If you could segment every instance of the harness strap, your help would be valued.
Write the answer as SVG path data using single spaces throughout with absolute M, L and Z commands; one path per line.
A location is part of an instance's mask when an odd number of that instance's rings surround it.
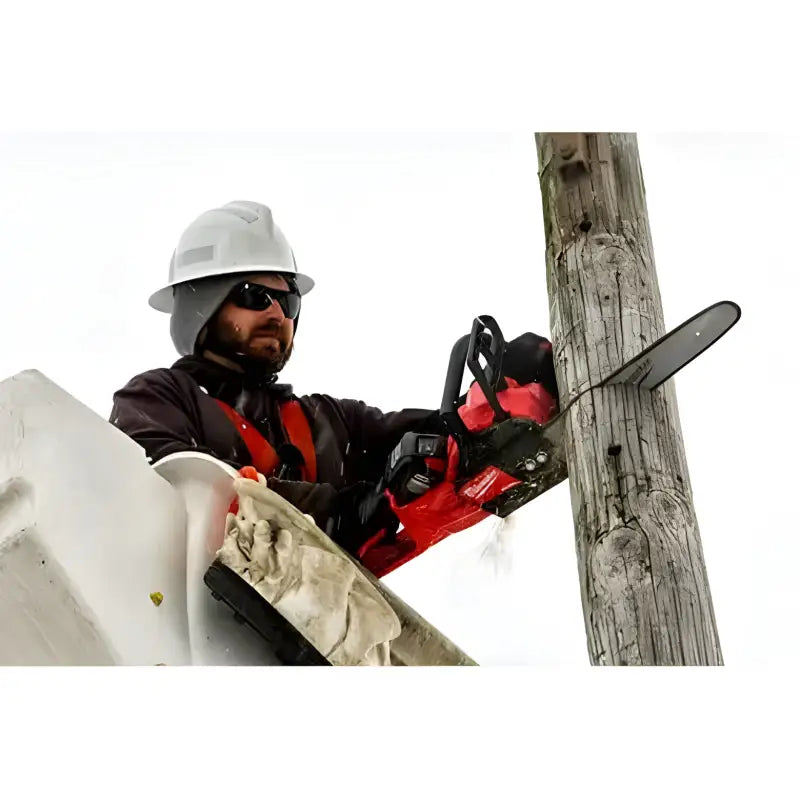
M 299 402 L 294 399 L 281 404 L 280 409 L 281 419 L 290 441 L 300 452 L 303 458 L 303 463 L 301 470 L 305 481 L 314 483 L 317 479 L 316 455 L 309 423 L 305 414 Z
M 301 472 L 303 480 L 309 482 L 316 482 L 316 458 L 310 426 L 299 402 L 294 399 L 281 404 L 279 410 L 281 421 L 291 444 L 302 454 L 303 462 Z M 280 460 L 274 448 L 256 428 L 229 405 L 223 401 L 215 398 L 218 405 L 234 425 L 244 441 L 256 469 L 267 477 L 271 476 L 279 466 Z

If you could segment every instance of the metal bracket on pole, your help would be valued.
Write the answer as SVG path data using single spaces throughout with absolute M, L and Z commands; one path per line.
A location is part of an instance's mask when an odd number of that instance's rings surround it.
M 589 151 L 587 138 L 585 133 L 551 133 L 553 148 L 553 154 L 557 161 L 557 166 L 563 180 L 567 180 L 577 177 L 581 174 L 589 172 Z

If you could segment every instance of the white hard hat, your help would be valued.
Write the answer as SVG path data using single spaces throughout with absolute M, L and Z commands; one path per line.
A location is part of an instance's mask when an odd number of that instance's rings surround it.
M 150 297 L 149 304 L 157 310 L 171 314 L 173 307 L 173 288 L 180 284 L 212 277 L 263 272 L 277 272 L 293 275 L 298 290 L 302 296 L 313 288 L 314 282 L 311 278 L 298 272 L 293 253 L 284 235 L 274 222 L 269 208 L 261 204 L 248 201 L 234 201 L 222 207 L 205 212 L 185 230 L 172 257 L 169 272 L 169 283 Z

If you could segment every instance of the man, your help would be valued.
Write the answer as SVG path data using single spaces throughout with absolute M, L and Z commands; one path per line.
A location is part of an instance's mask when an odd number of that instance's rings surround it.
M 111 421 L 143 447 L 152 462 L 174 452 L 193 450 L 208 453 L 238 469 L 252 465 L 267 476 L 269 487 L 308 515 L 339 544 L 352 553 L 385 530 L 390 540 L 398 525 L 378 485 L 390 453 L 405 432 L 445 433 L 437 411 L 411 409 L 386 414 L 357 400 L 338 400 L 321 393 L 295 398 L 289 385 L 276 383 L 277 375 L 290 358 L 299 320 L 302 296 L 312 290 L 314 280 L 298 272 L 292 251 L 266 205 L 241 200 L 207 212 L 192 223 L 181 238 L 172 259 L 169 284 L 150 298 L 151 307 L 171 314 L 170 335 L 181 357 L 170 369 L 156 369 L 137 376 L 115 394 Z M 509 344 L 510 360 L 523 364 L 524 380 L 540 380 L 554 395 L 555 385 L 549 343 L 531 333 Z

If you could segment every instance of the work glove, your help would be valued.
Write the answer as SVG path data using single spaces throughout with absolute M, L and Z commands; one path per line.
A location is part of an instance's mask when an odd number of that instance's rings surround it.
M 540 383 L 553 398 L 558 402 L 558 388 L 555 373 L 552 350 L 552 344 L 545 338 L 530 332 L 526 332 L 506 344 L 503 360 L 503 373 L 507 376 L 514 379 L 522 386 L 535 382 Z
M 392 511 L 388 500 L 384 494 L 382 486 L 361 481 L 339 492 L 334 503 L 332 519 L 332 529 L 328 533 L 338 545 L 352 554 L 356 554 L 361 545 L 381 532 L 385 532 L 385 536 L 392 537 L 398 531 L 399 520 Z
M 402 506 L 418 498 L 442 482 L 444 479 L 447 462 L 445 457 L 432 457 L 424 458 L 418 457 L 408 461 L 394 470 L 383 479 L 386 487 L 394 499 L 396 505 Z

